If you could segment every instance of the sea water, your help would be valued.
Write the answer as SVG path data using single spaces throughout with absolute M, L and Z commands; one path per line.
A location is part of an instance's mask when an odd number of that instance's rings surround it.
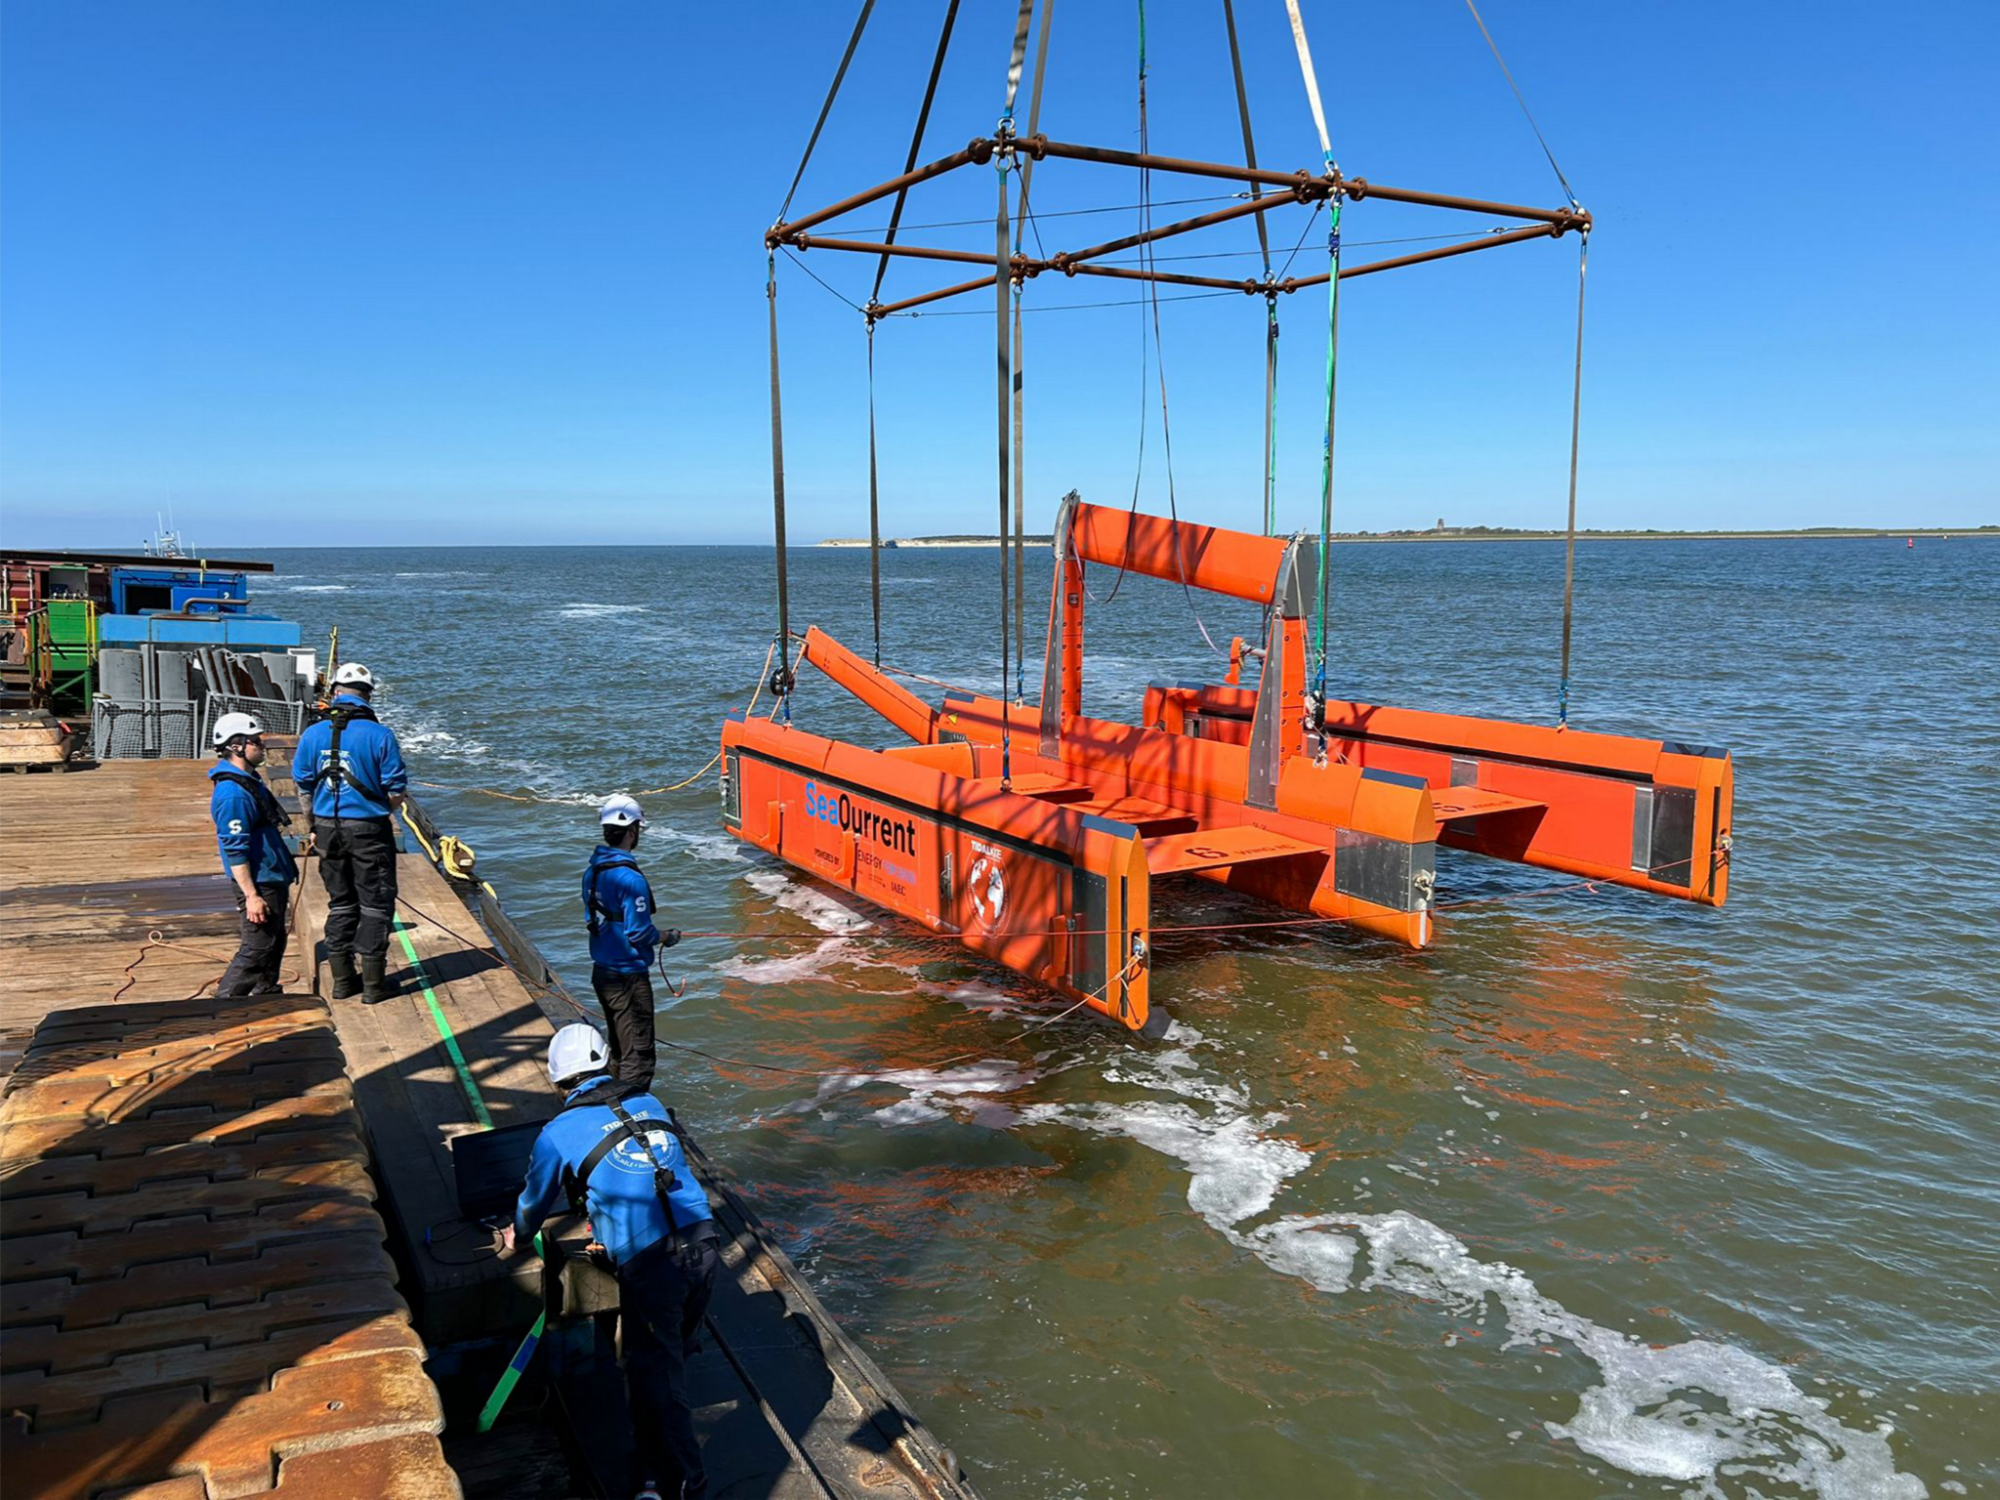
M 660 1036 L 734 1061 L 663 1050 L 661 1088 L 743 1186 L 829 1304 L 993 1497 L 1350 1495 L 1915 1497 L 2000 1490 L 2000 1089 L 1994 1064 L 2000 961 L 2000 541 L 1586 541 L 1578 549 L 1572 723 L 1730 747 L 1737 779 L 1731 904 L 1719 912 L 1616 890 L 1550 889 L 1549 875 L 1441 854 L 1441 902 L 1436 946 L 1418 954 L 1336 928 L 1158 934 L 1153 994 L 1177 1020 L 1153 1045 L 1061 1008 L 1011 976 L 723 836 L 714 781 L 644 798 L 653 826 L 639 848 L 668 924 L 699 933 L 665 956 L 686 995 L 661 995 Z M 478 848 L 480 870 L 574 988 L 588 990 L 578 882 L 602 796 L 678 782 L 713 756 L 721 717 L 751 699 L 776 618 L 768 550 L 676 548 L 284 551 L 257 599 L 370 665 L 436 820 Z M 1334 557 L 1331 691 L 1365 701 L 1549 722 L 1557 695 L 1562 566 L 1559 543 L 1341 545 Z M 883 660 L 990 693 L 1002 688 L 999 553 L 929 550 L 884 553 Z M 1202 636 L 1256 635 L 1253 610 L 1129 578 L 1088 620 L 1087 711 L 1131 717 L 1148 680 L 1221 676 Z M 791 555 L 792 617 L 873 654 L 867 554 L 806 548 Z M 803 729 L 890 744 L 894 733 L 807 668 L 791 711 Z M 1156 887 L 1156 923 L 1221 925 L 1269 913 L 1196 880 Z M 1046 620 L 1047 551 L 1031 555 L 1028 620 Z

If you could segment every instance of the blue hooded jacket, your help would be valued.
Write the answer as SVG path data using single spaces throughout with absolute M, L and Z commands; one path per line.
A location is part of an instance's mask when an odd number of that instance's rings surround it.
M 257 885 L 290 885 L 297 877 L 297 866 L 278 825 L 255 791 L 228 777 L 248 775 L 262 782 L 256 774 L 220 763 L 208 773 L 212 782 L 211 813 L 217 832 L 218 848 L 226 875 L 234 865 L 249 865 L 252 882 Z
M 650 966 L 661 936 L 653 922 L 655 908 L 652 893 L 631 852 L 600 844 L 594 849 L 582 881 L 582 894 L 587 924 L 591 927 L 590 950 L 593 963 L 619 973 L 644 973 Z
M 409 780 L 395 735 L 386 726 L 364 719 L 352 719 L 342 729 L 341 756 L 345 774 L 339 786 L 326 774 L 331 764 L 332 723 L 325 719 L 311 725 L 301 734 L 292 765 L 293 779 L 301 789 L 311 786 L 313 794 L 312 812 L 316 819 L 387 818 L 393 813 L 387 798 L 404 793 Z M 333 706 L 368 707 L 365 699 L 350 691 L 335 694 Z
M 670 1169 L 679 1184 L 669 1192 L 676 1227 L 683 1230 L 712 1217 L 705 1191 L 689 1168 L 678 1138 L 667 1132 L 649 1132 L 641 1139 L 625 1139 L 601 1158 L 591 1174 L 585 1194 L 586 1208 L 596 1239 L 604 1245 L 614 1263 L 623 1265 L 671 1231 L 655 1186 L 655 1160 Z M 565 1193 L 565 1181 L 579 1172 L 588 1153 L 619 1123 L 610 1107 L 599 1104 L 570 1107 L 545 1126 L 537 1139 L 515 1215 L 516 1239 L 525 1247 Z M 619 1102 L 634 1119 L 668 1120 L 666 1107 L 649 1094 L 636 1094 Z M 568 1100 L 609 1081 L 610 1075 L 601 1073 L 581 1083 L 567 1095 Z

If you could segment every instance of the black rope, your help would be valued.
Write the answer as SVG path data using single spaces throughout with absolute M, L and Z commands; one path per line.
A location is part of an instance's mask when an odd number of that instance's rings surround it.
M 875 407 L 874 320 L 869 319 L 866 326 L 869 463 L 869 498 L 871 597 L 874 641 L 874 664 L 879 669 L 881 665 L 881 606 L 879 496 Z
M 1580 208 L 1580 204 L 1533 116 L 1521 91 L 1515 81 L 1473 0 L 1466 0 L 1469 10 L 1506 80 L 1572 207 Z
M 908 152 L 904 170 L 905 176 L 915 169 L 958 10 L 960 0 L 949 0 L 929 77 Z M 908 192 L 907 186 L 897 192 L 884 242 L 894 244 Z M 871 307 L 877 302 L 890 257 L 886 251 L 881 255 L 869 301 Z
M 811 269 L 802 258 L 788 247 L 783 247 L 789 261 L 831 295 L 851 309 L 866 316 L 867 310 L 833 286 Z
M 1585 286 L 1589 235 L 1587 231 L 1581 235 L 1577 308 L 1577 328 L 1573 384 L 1572 435 L 1570 454 L 1560 681 L 1558 727 L 1566 728 L 1568 713 L 1573 602 L 1573 586 L 1579 441 Z
M 871 13 L 874 0 L 863 0 L 856 24 L 806 146 L 793 180 L 777 216 L 778 223 L 784 221 L 811 157 Z

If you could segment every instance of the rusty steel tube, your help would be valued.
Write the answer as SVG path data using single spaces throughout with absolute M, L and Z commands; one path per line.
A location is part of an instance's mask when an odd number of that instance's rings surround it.
M 818 237 L 800 233 L 788 233 L 783 241 L 785 245 L 802 250 L 818 249 L 985 265 L 993 264 L 992 254 L 885 242 L 868 242 Z
M 997 278 L 994 274 L 982 278 L 946 287 L 872 308 L 874 315 L 879 318 L 888 316 L 934 302 L 992 286 Z M 978 257 L 983 261 L 989 258 Z
M 1562 231 L 1587 229 L 1591 223 L 1588 213 L 1568 208 L 1546 209 L 1380 185 L 1357 177 L 1344 182 L 1344 191 L 1351 200 L 1379 199 L 1546 223 Z
M 1235 291 L 1253 295 L 1266 290 L 1263 283 L 1253 279 L 1232 280 L 1179 273 L 1157 272 L 1133 268 L 1103 266 L 1090 263 L 1078 263 L 1073 265 L 1055 268 L 1070 273 Z
M 786 223 L 774 225 L 765 236 L 766 247 L 774 247 L 792 234 L 809 228 L 922 182 L 972 163 L 990 161 L 994 146 L 991 140 L 980 138 L 964 149 L 900 175 L 865 191 Z
M 1552 237 L 1559 231 L 1552 225 L 1534 225 L 1499 234 L 1429 250 L 1343 268 L 1340 273 L 1343 280 L 1372 273 L 1448 258 L 1535 238 Z M 1329 278 L 1324 273 L 1313 276 L 1287 279 L 1276 284 L 1276 289 L 1288 293 L 1308 287 L 1326 284 Z
M 1144 168 L 1301 191 L 1308 197 L 1325 197 L 1332 186 L 1328 178 L 1301 172 L 1288 173 L 1236 165 L 1175 158 L 1049 140 L 1043 136 L 1035 136 L 1016 143 L 1023 152 L 1038 158 L 1047 156 L 1138 168 Z
M 1304 201 L 1296 195 L 1275 195 L 1253 199 L 1205 214 L 1073 252 L 1065 252 L 1051 258 L 1050 263 L 1055 269 L 1064 269 L 1071 264 L 1097 258 L 1158 240 L 1254 215 L 1261 215 L 1289 203 Z

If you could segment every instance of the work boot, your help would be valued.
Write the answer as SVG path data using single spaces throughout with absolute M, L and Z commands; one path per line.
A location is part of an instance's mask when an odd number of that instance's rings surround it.
M 331 996 L 335 999 L 347 999 L 362 993 L 363 981 L 357 970 L 353 953 L 328 953 L 328 965 L 332 980 Z
M 389 986 L 386 977 L 386 955 L 360 955 L 359 962 L 364 1004 L 373 1005 L 389 999 L 394 992 Z

